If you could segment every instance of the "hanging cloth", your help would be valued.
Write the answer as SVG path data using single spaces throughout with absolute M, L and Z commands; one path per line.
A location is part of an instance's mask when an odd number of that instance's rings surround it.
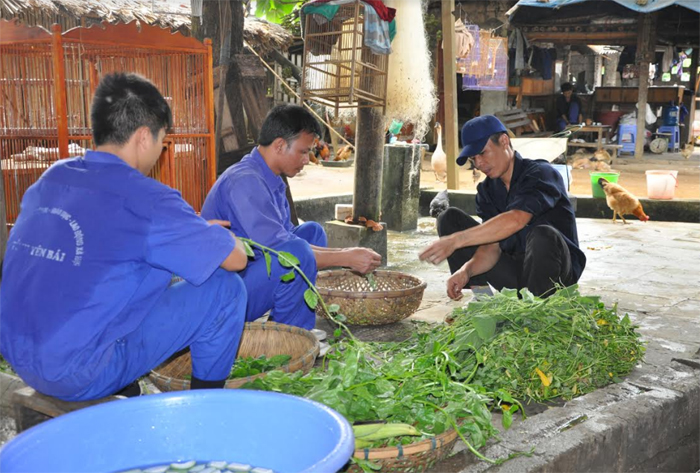
M 370 5 L 377 13 L 381 19 L 385 21 L 390 22 L 395 19 L 396 10 L 393 8 L 389 8 L 380 0 L 363 0 L 363 3 Z M 302 8 L 303 11 L 311 6 L 317 6 L 321 4 L 328 3 L 335 3 L 334 0 L 316 0 L 305 4 Z M 356 0 L 351 0 L 352 3 Z
M 319 32 L 337 33 L 315 38 L 309 45 L 310 52 L 315 55 L 323 55 L 330 54 L 339 37 L 342 23 L 351 17 L 346 9 L 344 14 L 339 13 L 341 6 L 355 2 L 357 0 L 317 0 L 308 3 L 302 7 L 300 18 L 302 29 L 305 25 L 305 16 L 310 14 L 318 26 Z M 364 44 L 376 54 L 386 55 L 391 53 L 391 42 L 396 34 L 395 9 L 387 8 L 380 0 L 363 0 L 364 10 Z M 302 35 L 305 39 L 305 31 L 302 31 Z M 383 17 L 392 19 L 384 21 Z
M 464 24 L 461 19 L 457 19 L 455 23 L 456 57 L 462 59 L 467 58 L 474 44 L 474 39 L 473 37 Z
M 392 52 L 391 48 L 390 23 L 382 20 L 374 9 L 366 5 L 364 11 L 364 44 L 372 50 L 376 54 L 388 55 Z

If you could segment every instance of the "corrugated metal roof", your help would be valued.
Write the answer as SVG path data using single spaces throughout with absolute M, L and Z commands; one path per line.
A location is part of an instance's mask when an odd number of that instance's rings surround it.
M 669 7 L 674 6 L 681 6 L 700 13 L 700 0 L 609 0 L 617 3 L 624 7 L 640 12 L 649 13 Z M 507 15 L 512 15 L 520 7 L 562 8 L 566 6 L 585 2 L 590 0 L 519 0 L 517 4 L 507 12 Z

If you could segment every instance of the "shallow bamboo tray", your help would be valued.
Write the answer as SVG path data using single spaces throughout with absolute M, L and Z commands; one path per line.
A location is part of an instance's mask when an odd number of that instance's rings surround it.
M 456 430 L 452 428 L 435 437 L 399 447 L 391 447 L 355 450 L 353 456 L 356 458 L 365 459 L 381 465 L 381 471 L 396 472 L 418 472 L 425 471 L 438 461 L 443 459 L 450 455 L 458 437 Z M 362 473 L 362 469 L 354 464 L 348 469 L 348 473 Z
M 288 355 L 292 357 L 289 363 L 277 369 L 287 372 L 302 370 L 307 373 L 311 370 L 318 355 L 320 347 L 318 340 L 311 332 L 300 328 L 273 322 L 254 322 L 245 324 L 237 357 L 258 357 L 264 355 L 269 358 L 276 355 Z M 191 357 L 188 351 L 170 359 L 150 372 L 149 377 L 161 391 L 189 390 L 191 381 L 184 376 L 191 375 Z M 227 380 L 225 388 L 237 388 L 248 382 L 264 377 L 267 373 L 262 373 L 252 376 Z
M 396 271 L 377 271 L 373 272 L 376 285 L 376 290 L 372 289 L 367 278 L 349 270 L 319 271 L 316 282 L 317 289 L 327 305 L 336 304 L 340 305 L 340 313 L 346 316 L 348 324 L 359 325 L 379 325 L 393 323 L 404 319 L 415 313 L 421 303 L 426 284 L 422 279 L 412 275 Z M 317 307 L 317 314 L 328 318 L 320 303 Z

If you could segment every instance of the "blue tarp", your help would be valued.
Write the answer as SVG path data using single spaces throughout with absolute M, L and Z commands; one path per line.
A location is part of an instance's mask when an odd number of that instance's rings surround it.
M 700 13 L 700 0 L 607 0 L 613 1 L 624 7 L 640 12 L 648 13 L 676 5 L 687 8 L 696 12 Z M 520 0 L 508 13 L 512 15 L 520 7 L 532 7 L 559 8 L 571 5 L 585 2 L 590 0 Z

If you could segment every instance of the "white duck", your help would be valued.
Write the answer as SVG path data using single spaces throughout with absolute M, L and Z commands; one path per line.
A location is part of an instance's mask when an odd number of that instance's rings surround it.
M 442 128 L 440 124 L 436 122 L 435 128 L 437 131 L 437 146 L 431 157 L 431 167 L 435 174 L 437 181 L 446 182 L 447 172 L 447 157 L 442 146 Z

